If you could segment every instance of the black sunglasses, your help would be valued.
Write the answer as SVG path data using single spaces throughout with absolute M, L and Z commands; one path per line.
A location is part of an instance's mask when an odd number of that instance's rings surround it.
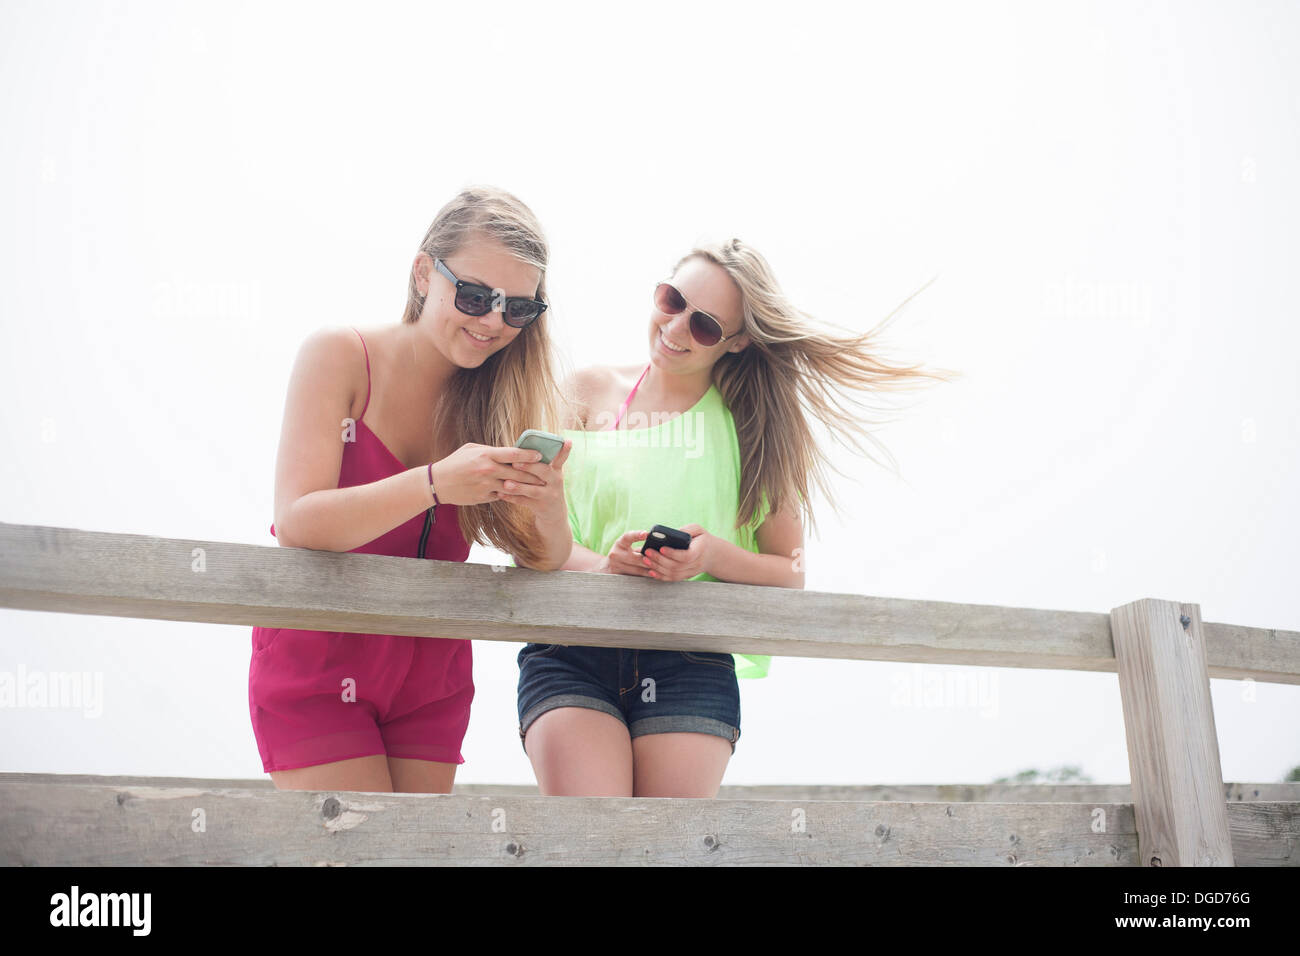
M 499 308 L 507 325 L 516 328 L 524 328 L 539 317 L 549 307 L 546 302 L 526 297 L 504 297 L 498 291 L 479 284 L 466 282 L 457 278 L 440 259 L 434 258 L 434 268 L 456 286 L 455 305 L 458 310 L 467 315 L 479 317 Z
M 735 336 L 724 335 L 722 324 L 708 313 L 698 310 L 692 310 L 690 317 L 690 329 L 692 337 L 702 346 L 710 347 Z M 661 282 L 655 287 L 654 304 L 657 309 L 667 315 L 677 315 L 689 308 L 689 304 L 683 295 L 673 286 L 666 282 Z

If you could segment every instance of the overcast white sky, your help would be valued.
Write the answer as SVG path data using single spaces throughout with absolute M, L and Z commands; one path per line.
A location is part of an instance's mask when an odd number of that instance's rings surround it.
M 321 325 L 398 323 L 412 254 L 437 208 L 467 182 L 508 187 L 539 213 L 554 247 L 549 283 L 560 344 L 572 365 L 644 362 L 650 287 L 696 239 L 737 235 L 764 251 L 791 297 L 820 319 L 866 330 L 933 274 L 940 278 L 891 325 L 894 357 L 962 371 L 960 383 L 930 387 L 880 433 L 906 478 L 842 456 L 842 520 L 822 504 L 822 537 L 808 542 L 808 588 L 883 596 L 1102 612 L 1145 596 L 1200 604 L 1203 620 L 1300 630 L 1295 542 L 1300 534 L 1296 274 L 1300 253 L 1300 7 L 1292 3 L 982 4 L 590 4 L 213 4 L 3 2 L 0 13 L 0 277 L 1 521 L 271 545 L 273 472 L 287 377 L 302 338 Z M 1027 768 L 1077 764 L 1095 782 L 1129 781 L 1120 698 L 1115 675 L 779 658 L 766 681 L 742 681 L 743 729 L 725 783 L 983 782 Z M 0 770 L 261 777 L 247 706 L 249 628 L 0 611 L 0 671 L 86 671 L 103 675 L 103 714 L 15 706 L 0 710 Z M 1274 781 L 1300 762 L 1300 687 L 1211 681 L 1225 780 Z M 459 782 L 526 783 L 534 778 L 516 735 L 514 644 L 475 643 L 475 703 Z M 950 675 L 976 680 L 984 699 L 930 706 L 907 692 Z

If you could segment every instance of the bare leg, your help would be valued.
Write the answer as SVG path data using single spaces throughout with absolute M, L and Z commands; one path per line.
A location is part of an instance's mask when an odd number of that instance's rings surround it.
M 626 725 L 612 715 L 582 707 L 561 707 L 546 712 L 531 724 L 526 732 L 525 747 L 533 766 L 541 794 L 548 796 L 632 796 L 633 777 L 631 740 Z
M 634 797 L 652 797 L 715 798 L 731 754 L 731 742 L 721 737 L 704 733 L 677 732 L 637 736 L 632 742 L 634 761 Z
M 387 760 L 394 792 L 431 793 L 451 794 L 458 764 L 407 758 L 398 758 L 389 756 Z
M 278 790 L 335 790 L 377 792 L 389 792 L 393 790 L 386 755 L 380 754 L 269 773 Z

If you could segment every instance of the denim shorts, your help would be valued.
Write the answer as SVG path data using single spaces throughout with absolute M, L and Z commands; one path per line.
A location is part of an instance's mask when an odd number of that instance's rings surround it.
M 630 737 L 668 732 L 692 732 L 716 735 L 730 741 L 733 754 L 740 732 L 740 700 L 733 656 L 729 653 L 622 649 L 528 643 L 519 651 L 518 715 L 521 746 L 530 724 L 545 712 L 562 707 L 579 707 L 601 711 L 619 719 L 627 726 Z

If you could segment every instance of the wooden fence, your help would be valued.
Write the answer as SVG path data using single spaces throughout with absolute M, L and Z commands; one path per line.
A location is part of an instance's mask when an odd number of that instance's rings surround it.
M 689 581 L 691 600 L 662 602 L 662 585 L 632 577 L 569 573 L 0 523 L 0 606 L 29 610 L 227 624 L 505 641 L 1118 672 L 1133 786 L 724 787 L 717 800 L 540 797 L 533 788 L 459 785 L 453 795 L 275 791 L 267 781 L 0 774 L 0 864 L 454 864 L 1211 865 L 1300 865 L 1300 784 L 1223 783 L 1208 677 L 1300 684 L 1300 633 L 1201 621 L 1199 605 L 1145 598 L 1103 613 L 1010 608 Z

